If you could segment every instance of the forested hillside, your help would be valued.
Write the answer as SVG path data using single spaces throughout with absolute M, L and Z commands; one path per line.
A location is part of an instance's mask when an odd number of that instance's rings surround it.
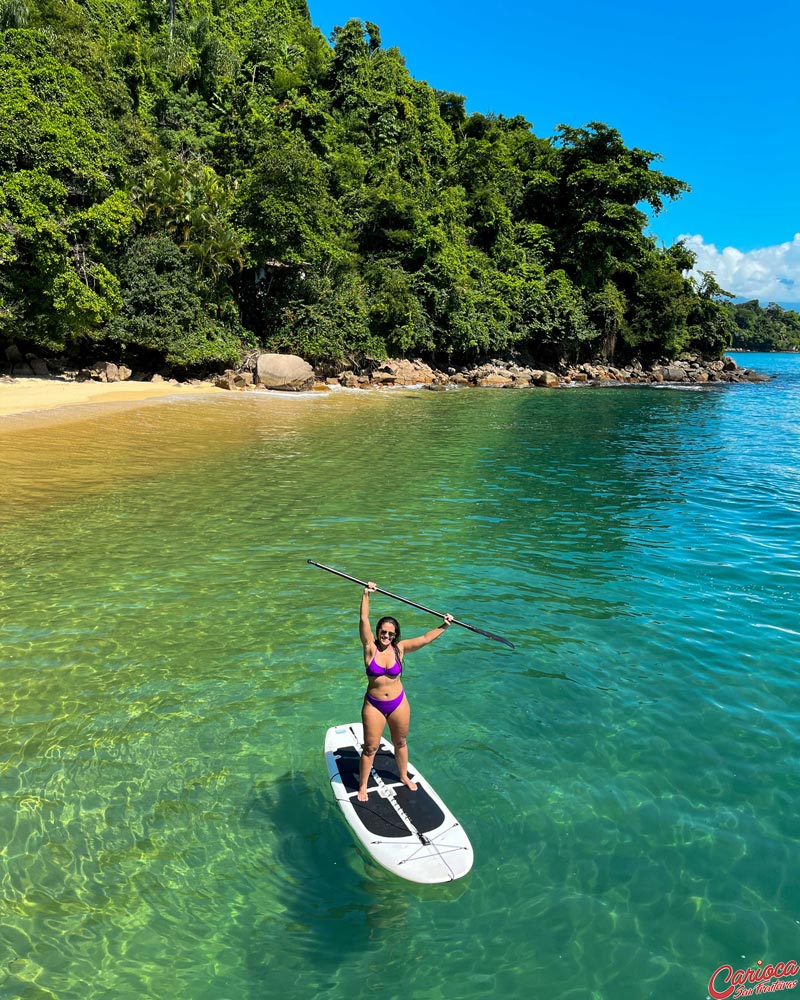
M 684 276 L 694 257 L 681 243 L 665 249 L 644 233 L 649 216 L 688 187 L 657 169 L 658 155 L 626 146 L 616 129 L 597 122 L 539 138 L 525 119 L 466 114 L 464 97 L 435 90 L 410 76 L 398 49 L 383 47 L 378 26 L 350 21 L 327 41 L 312 24 L 302 0 L 0 0 L 0 347 L 85 357 L 104 351 L 123 361 L 188 367 L 234 360 L 247 346 L 295 352 L 317 363 L 351 363 L 388 354 L 460 359 L 508 353 L 543 361 L 668 356 L 688 349 L 716 356 L 729 345 L 734 323 L 711 274 L 700 285 Z
M 800 351 L 800 314 L 795 310 L 786 310 L 774 303 L 770 303 L 766 308 L 761 307 L 756 299 L 729 306 L 735 324 L 732 340 L 732 347 L 748 350 L 765 351 Z

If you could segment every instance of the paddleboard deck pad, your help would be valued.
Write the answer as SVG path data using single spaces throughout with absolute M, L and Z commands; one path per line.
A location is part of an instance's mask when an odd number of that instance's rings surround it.
M 363 729 L 360 722 L 330 727 L 325 737 L 325 757 L 334 796 L 354 834 L 371 857 L 384 868 L 410 881 L 430 884 L 452 881 L 467 874 L 473 865 L 473 849 L 462 827 L 420 772 L 409 763 L 408 775 L 418 786 L 414 792 L 401 782 L 392 744 L 382 738 L 367 786 L 368 802 L 361 803 L 357 798 Z

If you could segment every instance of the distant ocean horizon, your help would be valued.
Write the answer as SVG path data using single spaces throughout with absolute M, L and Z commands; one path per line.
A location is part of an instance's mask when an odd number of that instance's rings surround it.
M 769 383 L 703 386 L 328 393 L 305 397 L 185 397 L 115 412 L 93 409 L 68 424 L 33 426 L 3 437 L 0 513 L 0 819 L 5 835 L 1 856 L 0 997 L 75 1000 L 254 1000 L 258 997 L 447 1000 L 531 996 L 566 1000 L 669 1000 L 722 993 L 736 971 L 782 965 L 770 981 L 786 989 L 800 929 L 800 761 L 798 516 L 800 512 L 800 359 L 794 354 L 745 354 L 739 362 L 775 376 Z M 365 683 L 358 639 L 359 587 L 308 566 L 309 557 L 513 640 L 514 651 L 457 627 L 407 659 L 404 680 L 412 710 L 409 754 L 463 824 L 475 849 L 475 867 L 465 879 L 443 886 L 414 886 L 374 866 L 359 852 L 333 800 L 322 755 L 326 728 L 358 719 Z M 431 627 L 431 615 L 376 597 L 374 614 L 395 613 L 407 637 Z

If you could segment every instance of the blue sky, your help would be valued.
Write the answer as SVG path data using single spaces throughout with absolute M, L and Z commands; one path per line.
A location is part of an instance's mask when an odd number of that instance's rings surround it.
M 465 94 L 468 111 L 526 116 L 538 136 L 551 136 L 560 122 L 578 127 L 596 119 L 619 130 L 626 144 L 662 154 L 660 169 L 691 184 L 692 191 L 651 221 L 651 232 L 668 245 L 683 236 L 698 256 L 698 268 L 714 271 L 722 286 L 740 296 L 797 308 L 800 303 L 800 90 L 799 64 L 800 6 L 797 0 L 688 4 L 628 0 L 537 4 L 513 0 L 491 6 L 468 0 L 308 0 L 312 20 L 325 34 L 354 16 L 379 25 L 384 47 L 398 46 L 413 76 L 437 88 Z

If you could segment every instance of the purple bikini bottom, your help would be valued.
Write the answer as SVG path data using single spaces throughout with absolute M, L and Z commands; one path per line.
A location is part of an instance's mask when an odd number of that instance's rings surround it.
M 388 718 L 391 714 L 401 703 L 406 694 L 403 691 L 395 698 L 387 700 L 385 699 L 378 699 L 372 696 L 368 693 L 365 694 L 366 701 Z

